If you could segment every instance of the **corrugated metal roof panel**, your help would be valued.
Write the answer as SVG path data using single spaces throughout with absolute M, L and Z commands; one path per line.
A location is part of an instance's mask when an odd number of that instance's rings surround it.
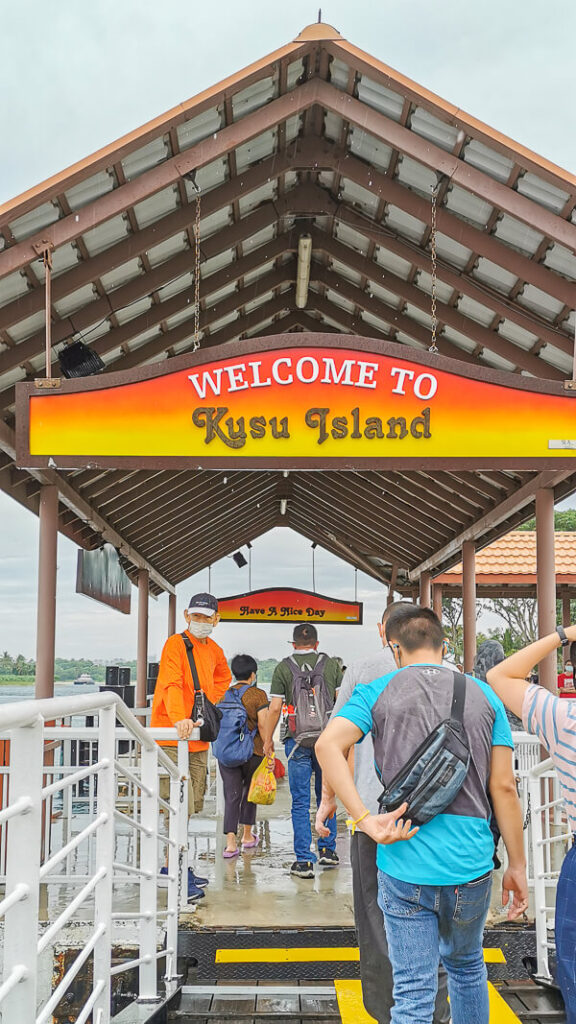
M 471 272 L 471 275 L 486 284 L 504 294 L 508 294 L 516 283 L 517 279 L 514 275 L 483 257 L 481 257 Z
M 370 297 L 374 296 L 376 298 L 394 307 L 401 307 L 402 301 L 398 296 L 398 295 L 377 283 L 371 277 L 367 292 Z
M 453 151 L 458 143 L 463 143 L 466 134 L 460 129 L 434 116 L 426 108 L 418 107 L 412 113 L 410 119 L 410 127 L 412 131 L 448 151 Z
M 235 253 L 234 249 L 228 249 L 222 251 L 209 259 L 202 262 L 201 267 L 201 280 L 203 281 L 212 274 L 229 265 L 235 261 Z
M 158 290 L 162 301 L 165 301 L 172 296 L 181 292 L 187 288 L 192 288 L 193 282 L 193 273 L 189 272 L 168 283 L 160 288 Z M 193 260 L 192 253 L 190 259 L 190 265 L 192 266 Z
M 13 341 L 18 342 L 43 329 L 45 324 L 45 317 L 44 310 L 22 320 L 18 323 L 11 326 L 8 333 Z
M 267 183 L 247 194 L 239 198 L 239 207 L 241 215 L 244 216 L 264 202 L 275 199 L 277 188 L 277 179 L 270 179 Z
M 542 206 L 552 210 L 559 215 L 570 197 L 568 193 L 559 189 L 528 171 L 518 179 L 517 186 L 517 191 L 523 195 L 528 197 Z
M 424 223 L 397 207 L 391 205 L 387 207 L 386 225 L 395 231 L 403 237 L 415 242 L 420 242 L 427 227 Z
M 0 279 L 0 308 L 7 303 L 26 294 L 30 289 L 27 279 L 23 272 L 19 271 Z
M 473 353 L 477 345 L 477 343 L 453 328 L 445 324 L 441 335 L 448 340 L 458 348 L 469 353 Z
M 514 166 L 514 162 L 502 154 L 474 139 L 466 145 L 463 155 L 464 160 L 500 182 L 506 182 L 509 178 Z
M 10 229 L 16 241 L 20 241 L 42 230 L 48 226 L 56 222 L 60 216 L 58 208 L 53 203 L 49 202 L 36 207 L 21 217 L 16 219 L 10 223 Z
M 196 117 L 190 119 L 179 125 L 176 130 L 180 149 L 185 150 L 211 135 L 215 135 L 219 131 L 222 126 L 222 119 L 220 113 L 215 106 L 204 111 Z
M 122 216 L 109 219 L 97 227 L 83 233 L 82 237 L 88 251 L 91 256 L 96 255 L 124 238 L 130 233 L 129 226 Z
M 556 243 L 546 252 L 543 262 L 545 266 L 567 278 L 576 281 L 576 256 L 566 248 Z
M 403 96 L 372 80 L 363 73 L 358 85 L 358 98 L 369 107 L 377 110 L 398 123 L 401 119 L 404 102 Z
M 3 389 L 7 389 L 11 387 L 19 381 L 24 380 L 26 376 L 25 370 L 20 367 L 16 367 L 2 374 L 2 379 Z
M 435 172 L 429 168 L 407 156 L 401 156 L 398 162 L 397 175 L 397 179 L 403 184 L 408 186 L 413 190 L 430 198 L 432 193 L 432 189 L 437 185 L 437 178 Z
M 444 204 L 446 208 L 465 220 L 483 228 L 486 227 L 493 210 L 492 206 L 466 190 L 456 186 L 451 186 L 448 190 Z
M 195 177 L 196 183 L 202 194 L 209 192 L 223 183 L 228 180 L 228 160 L 220 159 L 197 169 Z M 185 177 L 184 182 L 189 203 L 195 202 L 198 193 L 191 182 Z
M 338 284 L 336 281 L 333 287 L 327 289 L 326 294 L 327 299 L 334 305 L 350 313 L 354 313 L 355 309 L 355 304 L 344 298 L 340 293 L 338 289 Z
M 530 284 L 525 284 L 523 290 L 517 297 L 518 303 L 534 311 L 549 320 L 554 318 L 564 309 L 563 304 L 538 288 Z
M 118 267 L 106 274 L 101 275 L 100 280 L 105 289 L 110 293 L 110 302 L 114 307 L 114 298 L 113 291 L 122 285 L 142 275 L 143 271 L 142 267 L 138 258 L 134 258 Z
M 90 304 L 95 298 L 95 291 L 92 284 L 88 284 L 83 287 L 65 296 L 53 303 L 55 309 L 60 317 L 65 317 L 69 315 L 82 307 Z
M 424 352 L 428 347 L 424 344 L 401 331 L 396 332 L 396 340 L 401 343 L 411 348 L 416 349 Z
M 482 357 L 483 362 L 492 367 L 498 369 L 513 371 L 515 367 L 513 363 L 503 358 L 495 353 L 488 350 L 484 350 Z
M 131 320 L 150 309 L 153 303 L 150 297 L 145 296 L 124 309 L 117 311 L 116 315 L 119 323 L 121 325 Z
M 379 266 L 384 268 L 395 275 L 401 277 L 403 280 L 407 280 L 411 273 L 412 269 L 412 265 L 407 261 L 386 249 L 384 246 L 378 246 L 375 252 L 374 261 Z M 381 277 L 385 284 L 386 278 L 385 272 Z
M 286 143 L 293 142 L 300 134 L 303 121 L 302 115 L 294 115 L 286 120 L 285 125 L 285 139 Z
M 542 235 L 531 228 L 527 225 L 513 218 L 508 215 L 504 214 L 499 219 L 495 227 L 494 234 L 496 237 L 522 252 L 531 256 L 535 253 L 543 239 Z
M 152 267 L 156 267 L 172 257 L 180 253 L 189 247 L 186 234 L 182 232 L 172 236 L 161 243 L 147 250 L 147 257 Z
M 137 177 L 166 160 L 168 153 L 168 148 L 163 137 L 160 137 L 153 140 L 143 147 L 136 150 L 125 157 L 122 161 L 122 166 L 126 179 L 130 180 Z
M 191 324 L 191 331 L 194 332 L 194 312 L 192 300 L 190 301 L 190 307 L 180 311 L 167 319 L 166 323 L 169 329 L 171 329 L 189 320 Z
M 231 206 L 227 206 L 202 219 L 200 232 L 202 241 L 206 239 L 212 235 L 233 223 L 233 211 Z
M 565 372 L 567 379 L 572 377 L 573 357 L 550 345 L 546 345 L 540 352 L 540 357 L 547 363 Z
M 262 278 L 267 273 L 271 271 L 274 261 L 268 261 L 257 269 L 244 276 L 244 285 L 247 286 L 254 283 Z
M 111 324 L 106 318 L 95 323 L 93 326 L 91 325 L 80 333 L 80 338 L 89 344 L 108 333 L 111 329 Z
M 363 310 L 361 315 L 361 319 L 384 334 L 390 334 L 390 325 L 367 311 Z
M 238 329 L 241 334 L 241 321 L 236 310 L 210 325 L 210 334 L 213 335 L 219 330 L 231 323 L 238 320 Z
M 388 169 L 393 152 L 392 148 L 385 143 L 362 129 L 352 126 L 349 135 L 349 144 L 351 152 L 364 161 L 377 169 L 385 171 Z
M 193 326 L 192 324 L 190 336 L 183 340 L 172 346 L 171 346 L 177 356 L 178 355 L 191 350 L 191 344 L 193 336 Z M 200 333 L 200 340 L 204 336 Z
M 277 137 L 277 128 L 266 132 L 238 146 L 235 151 L 237 170 L 240 173 L 252 165 L 272 155 L 276 151 Z
M 77 249 L 71 244 L 66 244 L 55 249 L 52 255 L 52 278 L 54 279 L 60 274 L 76 266 L 79 261 L 79 254 Z M 45 269 L 42 262 L 39 261 L 34 268 L 38 277 L 45 278 Z
M 406 303 L 405 308 L 405 312 L 412 320 L 430 330 L 432 326 L 432 321 L 431 314 L 410 303 Z
M 234 281 L 228 283 L 216 291 L 211 291 L 209 287 L 209 278 L 203 290 L 207 308 L 214 308 L 227 297 L 236 291 L 236 282 Z
M 339 141 L 343 130 L 343 121 L 339 116 L 327 110 L 324 115 L 324 133 L 325 137 L 333 141 Z
M 130 353 L 142 348 L 145 344 L 159 336 L 162 333 L 159 325 L 155 325 L 131 339 L 128 346 Z
M 332 259 L 331 262 L 331 270 L 338 276 L 358 286 L 360 285 L 362 279 L 362 275 L 356 272 L 340 261 Z
M 432 282 L 431 275 L 424 271 L 420 271 L 417 276 L 414 282 L 417 287 L 431 296 L 432 288 Z M 436 290 L 437 298 L 443 302 L 451 301 L 454 290 L 451 286 L 444 283 L 444 281 L 436 280 Z
M 359 208 L 368 216 L 375 216 L 379 203 L 379 197 L 368 190 L 347 179 L 343 179 L 341 185 L 341 191 L 344 201 Z
M 451 238 L 442 234 L 441 232 L 437 232 L 436 239 L 436 244 L 438 256 L 459 269 L 463 269 L 467 264 L 472 254 L 471 250 L 468 249 Z
M 350 228 L 345 224 L 340 221 L 335 221 L 335 237 L 356 251 L 366 255 L 368 250 L 369 244 L 368 239 L 360 234 L 355 230 Z
M 276 225 L 274 224 L 247 238 L 243 243 L 244 252 L 252 251 L 269 241 L 274 239 L 276 231 Z
M 298 83 L 304 72 L 304 66 L 303 61 L 300 59 L 293 62 L 288 65 L 287 74 L 287 91 L 291 91 Z
M 64 194 L 70 208 L 74 211 L 99 198 L 109 192 L 114 188 L 114 178 L 107 170 L 103 170 L 95 175 L 83 180 L 76 185 L 66 191 Z
M 159 192 L 137 204 L 133 207 L 140 229 L 142 229 L 152 223 L 156 222 L 179 206 L 179 197 L 176 187 L 170 187 Z
M 486 327 L 490 325 L 494 318 L 494 314 L 492 310 L 484 306 L 465 295 L 461 295 L 457 305 L 458 311 L 478 323 Z
M 276 78 L 272 76 L 266 78 L 260 79 L 254 82 L 246 88 L 236 93 L 232 97 L 232 105 L 234 120 L 239 121 L 244 117 L 268 103 L 278 96 L 278 90 Z
M 246 313 L 248 313 L 264 305 L 271 300 L 274 294 L 272 290 L 269 290 L 257 296 L 249 302 L 244 304 L 244 309 Z
M 510 320 L 505 320 L 500 322 L 497 329 L 497 333 L 502 335 L 503 337 L 517 345 L 525 351 L 530 350 L 537 341 L 537 336 L 525 330 Z
M 338 59 L 334 59 L 330 62 L 329 75 L 329 80 L 335 87 L 341 90 L 345 90 L 347 88 L 350 72 L 349 66 L 345 63 Z

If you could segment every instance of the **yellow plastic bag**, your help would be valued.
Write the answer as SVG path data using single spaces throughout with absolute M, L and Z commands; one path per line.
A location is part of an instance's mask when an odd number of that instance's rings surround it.
M 274 802 L 276 795 L 276 779 L 274 773 L 274 758 L 264 757 L 262 761 L 254 773 L 251 782 L 247 799 L 250 802 L 261 805 L 269 805 Z

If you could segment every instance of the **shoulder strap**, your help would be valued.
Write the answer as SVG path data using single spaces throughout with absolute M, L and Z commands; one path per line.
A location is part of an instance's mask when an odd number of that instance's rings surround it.
M 453 672 L 453 696 L 451 712 L 451 719 L 463 724 L 463 719 L 466 694 L 466 677 L 461 673 Z
M 194 647 L 187 634 L 184 631 L 181 635 L 185 646 L 187 656 L 192 675 L 195 693 L 201 690 L 196 664 L 195 666 Z

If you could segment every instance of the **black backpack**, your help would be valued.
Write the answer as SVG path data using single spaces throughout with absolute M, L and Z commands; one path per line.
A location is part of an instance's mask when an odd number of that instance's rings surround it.
M 312 748 L 329 721 L 334 704 L 334 700 L 324 678 L 324 667 L 328 655 L 319 654 L 315 666 L 311 667 L 304 662 L 301 668 L 294 657 L 285 658 L 285 663 L 289 666 L 292 676 L 292 696 L 293 712 L 288 713 L 288 736 L 296 741 L 297 746 Z
M 466 689 L 465 675 L 453 672 L 453 697 L 450 717 L 439 724 L 420 745 L 409 760 L 385 788 L 379 799 L 380 814 L 397 809 L 405 801 L 408 805 L 406 816 L 416 825 L 423 825 L 451 804 L 464 784 L 470 765 L 470 749 L 463 723 Z M 376 764 L 377 773 L 382 782 L 380 770 Z

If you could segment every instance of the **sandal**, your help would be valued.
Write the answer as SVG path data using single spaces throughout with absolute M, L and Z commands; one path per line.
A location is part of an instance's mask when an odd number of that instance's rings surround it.
M 225 849 L 223 852 L 223 857 L 226 859 L 231 859 L 239 855 L 239 850 L 237 849 L 233 851 Z
M 247 843 L 243 842 L 241 847 L 244 849 L 249 849 L 254 848 L 258 846 L 260 841 L 259 837 L 252 833 L 252 841 Z

